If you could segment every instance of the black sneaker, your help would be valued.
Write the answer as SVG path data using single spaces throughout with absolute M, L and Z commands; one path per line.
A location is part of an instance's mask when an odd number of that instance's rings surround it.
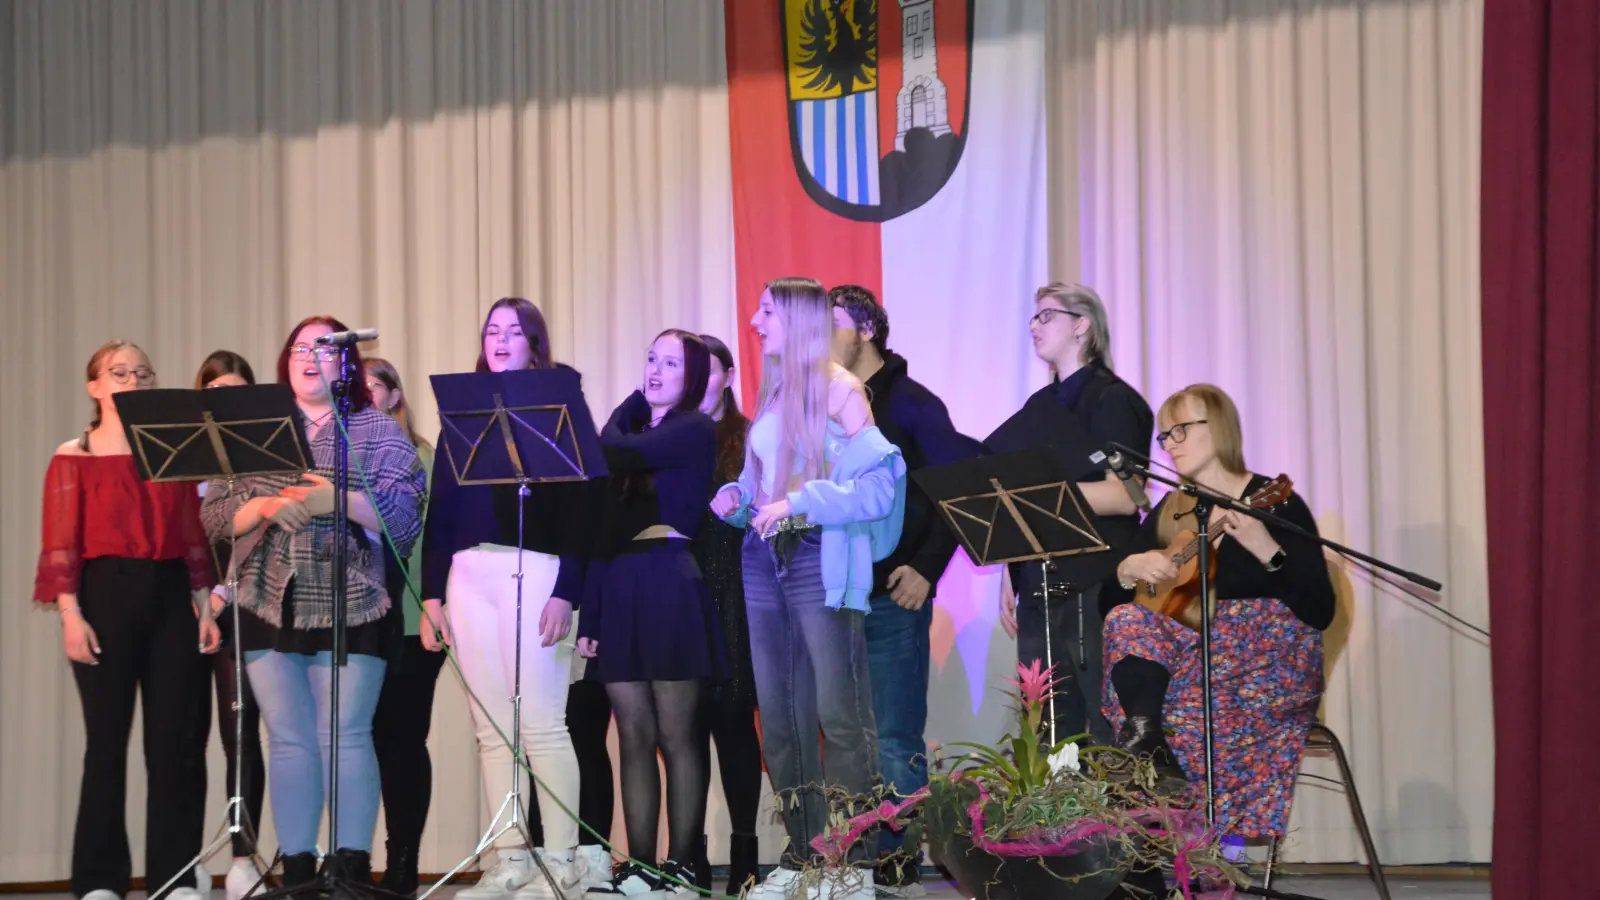
M 664 896 L 662 884 L 658 879 L 636 863 L 631 860 L 615 866 L 611 882 L 589 888 L 585 895 L 589 898 L 612 897 L 647 898 L 655 900 Z
M 660 869 L 664 877 L 658 880 L 660 895 L 664 897 L 696 897 L 698 893 L 694 886 L 698 884 L 694 867 L 671 860 L 661 863 Z

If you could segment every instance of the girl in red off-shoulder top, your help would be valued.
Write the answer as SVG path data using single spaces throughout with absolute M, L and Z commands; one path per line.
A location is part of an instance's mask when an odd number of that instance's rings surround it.
M 202 654 L 215 651 L 219 637 L 207 600 L 212 580 L 209 550 L 199 518 L 199 500 L 192 484 L 144 482 L 139 476 L 112 399 L 114 393 L 153 386 L 155 377 L 145 353 L 133 344 L 117 341 L 101 346 L 88 363 L 87 390 L 96 407 L 93 423 L 80 439 L 63 444 L 51 460 L 44 490 L 42 543 L 34 599 L 56 604 L 84 715 L 86 746 L 73 848 L 71 886 L 76 898 L 119 900 L 128 890 L 132 869 L 125 819 L 127 752 L 136 694 L 141 696 L 147 745 L 162 748 L 147 755 L 148 793 L 145 877 L 153 889 L 177 875 L 202 846 L 204 825 L 207 670 Z M 167 896 L 171 900 L 201 900 L 195 873 L 188 873 Z

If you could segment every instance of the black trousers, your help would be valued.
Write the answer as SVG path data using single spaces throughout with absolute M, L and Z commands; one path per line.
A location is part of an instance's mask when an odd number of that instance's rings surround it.
M 256 850 L 252 836 L 259 834 L 265 786 L 265 769 L 261 738 L 260 712 L 249 686 L 248 678 L 236 671 L 233 641 L 233 609 L 225 608 L 217 619 L 224 637 L 220 649 L 208 659 L 215 688 L 218 733 L 226 758 L 225 794 L 231 798 L 233 794 L 238 760 L 236 752 L 236 721 L 240 715 L 232 708 L 239 691 L 243 690 L 242 730 L 243 748 L 242 791 L 246 833 L 235 835 L 232 842 L 232 854 L 236 859 L 252 856 Z M 201 740 L 204 747 L 209 728 L 210 706 L 208 701 L 204 707 L 207 724 L 202 726 Z M 231 810 L 226 821 L 231 822 Z
M 71 664 L 84 715 L 86 742 L 72 858 L 71 889 L 78 898 L 100 888 L 125 896 L 133 872 L 125 816 L 127 757 L 136 697 L 141 701 L 147 781 L 145 876 L 152 891 L 180 872 L 203 843 L 206 787 L 204 748 L 209 725 L 205 709 L 210 701 L 206 658 L 198 652 L 199 631 L 191 604 L 187 570 L 182 562 L 97 558 L 84 564 L 78 596 L 84 617 L 96 633 L 101 650 L 98 665 Z
M 427 746 L 437 680 L 445 661 L 445 653 L 426 651 L 418 635 L 405 635 L 398 658 L 388 666 L 372 724 L 389 845 L 417 851 L 430 809 L 432 786 L 432 760 Z
M 1088 732 L 1094 744 L 1109 745 L 1112 741 L 1111 727 L 1101 708 L 1103 671 L 1102 650 L 1103 617 L 1099 607 L 1099 585 L 1080 592 L 1051 584 L 1047 617 L 1043 600 L 1041 570 L 1038 562 L 1023 563 L 1020 573 L 1013 567 L 1013 584 L 1017 593 L 1018 659 L 1024 666 L 1040 659 L 1042 669 L 1047 656 L 1055 663 L 1054 676 L 1059 679 L 1053 701 L 1057 739 Z

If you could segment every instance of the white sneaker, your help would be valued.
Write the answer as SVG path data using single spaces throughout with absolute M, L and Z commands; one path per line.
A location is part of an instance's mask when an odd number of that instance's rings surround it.
M 574 851 L 552 851 L 542 848 L 536 851 L 559 889 L 559 895 L 553 890 L 550 882 L 536 864 L 531 866 L 530 880 L 513 894 L 514 900 L 562 900 L 582 893 L 581 875 Z
M 807 887 L 806 900 L 876 900 L 875 881 L 873 869 L 868 868 L 829 869 L 815 882 Z
M 497 850 L 497 862 L 493 867 L 483 873 L 477 884 L 460 890 L 455 896 L 461 900 L 507 900 L 512 893 L 528 885 L 537 871 L 534 866 L 529 851 L 524 848 L 507 848 Z
M 180 886 L 174 888 L 166 895 L 165 900 L 206 900 L 210 893 L 202 894 L 197 888 Z
M 203 896 L 209 896 L 213 889 L 214 885 L 214 879 L 212 874 L 204 864 L 197 864 L 194 871 L 195 877 L 195 886 Z
M 99 889 L 90 892 L 83 897 L 82 900 L 123 900 L 122 896 L 112 891 L 104 889 Z
M 225 878 L 226 900 L 241 900 L 251 894 L 261 892 L 261 875 L 252 858 L 236 858 L 233 862 Z
M 609 851 L 601 845 L 580 845 L 575 851 L 581 887 L 585 890 L 591 887 L 610 883 L 613 875 L 613 859 Z
M 801 877 L 798 871 L 781 867 L 774 870 L 763 880 L 749 889 L 745 896 L 746 900 L 798 900 L 801 893 Z

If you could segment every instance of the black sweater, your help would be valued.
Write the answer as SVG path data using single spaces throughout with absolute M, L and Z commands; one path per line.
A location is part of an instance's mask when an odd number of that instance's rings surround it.
M 1299 620 L 1320 631 L 1331 625 L 1335 609 L 1335 596 L 1322 546 L 1312 541 L 1270 525 L 1266 526 L 1286 553 L 1281 568 L 1271 572 L 1252 554 L 1227 535 L 1217 544 L 1217 575 L 1213 585 L 1217 600 L 1272 598 L 1284 603 Z M 1167 495 L 1146 518 L 1129 550 L 1118 559 L 1161 548 L 1156 531 L 1162 516 L 1170 516 L 1172 494 Z M 1293 493 L 1282 503 L 1270 510 L 1274 515 L 1313 534 L 1319 533 L 1311 511 L 1299 495 Z M 1100 607 L 1107 612 L 1116 606 L 1134 600 L 1132 591 L 1124 590 L 1114 577 L 1103 584 Z M 1239 499 L 1261 489 L 1270 479 L 1254 474 Z M 1188 515 L 1179 529 L 1194 530 L 1193 515 Z
M 909 471 L 959 462 L 982 454 L 982 444 L 956 430 L 942 401 L 927 388 L 909 377 L 906 359 L 891 351 L 886 351 L 884 365 L 866 381 L 874 421 L 887 439 L 901 450 Z M 905 514 L 900 541 L 888 557 L 874 564 L 873 595 L 888 594 L 888 576 L 901 565 L 909 565 L 935 588 L 958 545 L 932 500 L 913 482 L 907 493 Z

